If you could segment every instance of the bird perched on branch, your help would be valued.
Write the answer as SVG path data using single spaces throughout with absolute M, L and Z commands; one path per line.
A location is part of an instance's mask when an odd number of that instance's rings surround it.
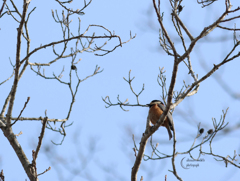
M 164 104 L 159 100 L 154 100 L 149 104 L 146 105 L 149 107 L 149 119 L 154 126 L 158 120 L 163 113 L 163 111 L 165 108 Z M 160 125 L 166 127 L 167 130 L 169 135 L 169 140 L 171 140 L 172 136 L 171 129 L 173 132 L 173 120 L 172 116 L 169 111 L 168 114 L 167 114 L 163 123 L 164 124 Z

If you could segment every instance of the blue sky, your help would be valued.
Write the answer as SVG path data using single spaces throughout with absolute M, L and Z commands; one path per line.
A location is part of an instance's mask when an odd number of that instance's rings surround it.
M 132 35 L 137 34 L 136 38 L 106 56 L 101 57 L 88 53 L 79 54 L 77 58 L 83 58 L 77 66 L 80 79 L 92 73 L 97 64 L 105 71 L 81 83 L 79 89 L 69 122 L 74 122 L 73 126 L 66 129 L 67 135 L 62 146 L 54 146 L 50 141 L 61 142 L 61 137 L 47 129 L 43 142 L 43 146 L 40 151 L 37 163 L 39 173 L 51 166 L 52 170 L 39 177 L 40 180 L 129 180 L 134 160 L 132 134 L 135 135 L 137 146 L 144 131 L 148 108 L 138 107 L 130 107 L 128 112 L 124 112 L 118 107 L 113 107 L 106 109 L 101 97 L 109 96 L 112 102 L 117 102 L 117 95 L 124 102 L 126 98 L 133 104 L 137 102 L 123 78 L 127 78 L 129 70 L 135 78 L 133 82 L 134 91 L 139 92 L 144 82 L 146 88 L 139 99 L 141 104 L 146 104 L 155 99 L 160 99 L 161 89 L 157 82 L 159 67 L 164 67 L 166 71 L 167 85 L 169 85 L 173 64 L 173 58 L 168 56 L 159 48 L 158 35 L 158 25 L 151 1 L 116 1 L 104 0 L 102 1 L 93 1 L 85 11 L 85 15 L 80 17 L 83 31 L 91 24 L 102 25 L 121 37 L 122 41 L 127 41 L 131 30 Z M 206 131 L 212 127 L 212 116 L 219 121 L 222 111 L 229 107 L 226 121 L 229 122 L 229 128 L 239 123 L 239 99 L 233 99 L 212 77 L 201 83 L 198 93 L 191 97 L 186 98 L 181 104 L 177 106 L 173 115 L 177 137 L 177 151 L 184 151 L 190 147 L 197 133 L 197 126 L 200 121 Z M 43 117 L 47 108 L 48 117 L 62 119 L 66 117 L 70 101 L 70 94 L 68 88 L 53 80 L 45 80 L 38 76 L 28 67 L 19 84 L 13 113 L 14 117 L 18 115 L 28 97 L 32 97 L 22 115 L 26 117 Z M 232 34 L 226 31 L 216 29 L 197 45 L 191 55 L 193 68 L 200 78 L 216 64 L 222 61 L 233 45 Z M 61 12 L 59 5 L 53 1 L 31 1 L 28 11 L 37 6 L 29 21 L 29 29 L 31 41 L 31 50 L 39 46 L 62 38 L 61 29 L 53 20 L 51 9 L 57 9 Z M 238 169 L 230 165 L 226 168 L 223 162 L 218 162 L 209 156 L 200 157 L 205 159 L 198 168 L 183 169 L 180 164 L 181 160 L 189 155 L 179 155 L 176 159 L 176 165 L 179 175 L 185 180 L 237 180 L 239 176 Z M 180 16 L 195 38 L 205 26 L 215 21 L 224 9 L 224 3 L 216 1 L 216 6 L 211 6 L 204 9 L 195 1 L 189 2 L 183 1 L 184 8 Z M 11 73 L 12 67 L 9 62 L 9 58 L 14 62 L 15 58 L 17 25 L 10 16 L 5 16 L 0 19 L 1 58 L 3 63 L 0 69 L 0 82 L 7 78 Z M 27 177 L 18 159 L 2 133 L 0 139 L 0 169 L 3 169 L 7 180 L 23 180 Z M 36 146 L 41 128 L 41 123 L 36 121 L 17 122 L 13 129 L 15 133 L 23 132 L 18 139 L 30 161 L 32 151 Z M 165 175 L 171 180 L 176 180 L 172 173 L 167 171 L 172 169 L 170 159 L 151 161 L 143 161 L 138 174 L 138 180 L 142 175 L 145 180 L 163 180 Z M 239 129 L 225 135 L 216 136 L 213 146 L 214 153 L 224 156 L 232 156 L 235 149 L 239 155 Z M 214 75 L 221 77 L 234 92 L 239 92 L 239 58 L 221 67 Z M 172 153 L 172 141 L 168 141 L 167 131 L 162 127 L 153 136 L 154 143 L 159 143 L 159 150 L 165 153 Z M 164 23 L 177 48 L 183 53 L 180 43 L 169 19 L 170 6 L 167 1 L 162 3 L 162 9 L 164 13 Z M 63 80 L 67 80 L 72 59 L 64 59 L 45 70 L 46 75 L 59 74 L 65 64 Z M 190 85 L 192 80 L 184 63 L 180 64 L 175 90 L 179 90 L 182 86 L 183 79 Z M 48 62 L 54 58 L 51 48 L 40 51 L 30 58 L 30 62 Z M 3 103 L 11 87 L 13 79 L 0 86 L 1 93 L 0 100 Z M 77 33 L 77 17 L 72 22 L 72 31 Z M 25 40 L 22 45 L 21 58 L 25 57 Z M 73 177 L 73 172 L 77 167 L 82 172 Z M 71 6 L 81 9 L 82 3 L 78 2 Z M 238 1 L 232 0 L 233 8 L 239 6 Z M 151 155 L 149 142 L 145 153 Z M 202 147 L 208 152 L 208 143 Z M 202 62 L 206 64 L 206 70 L 201 66 Z M 195 150 L 193 155 L 197 156 L 199 150 Z M 234 28 L 234 23 L 225 25 Z M 109 44 L 110 48 L 116 41 Z M 23 4 L 17 4 L 20 9 Z M 222 36 L 227 40 L 221 40 Z M 94 29 L 97 33 L 99 29 Z

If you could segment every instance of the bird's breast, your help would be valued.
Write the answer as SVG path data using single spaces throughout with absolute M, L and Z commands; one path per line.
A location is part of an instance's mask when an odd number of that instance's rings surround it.
M 163 112 L 161 109 L 156 106 L 152 106 L 149 111 L 149 118 L 152 123 L 152 124 L 156 124 L 157 121 L 160 117 Z

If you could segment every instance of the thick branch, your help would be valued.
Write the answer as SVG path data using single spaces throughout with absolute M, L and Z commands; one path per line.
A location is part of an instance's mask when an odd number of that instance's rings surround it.
M 15 98 L 15 96 L 17 88 L 19 76 L 20 62 L 21 43 L 21 37 L 25 20 L 27 10 L 28 6 L 28 3 L 26 3 L 26 0 L 24 2 L 22 17 L 21 21 L 17 30 L 18 30 L 17 37 L 17 42 L 16 59 L 16 63 L 15 74 L 14 83 L 11 92 L 11 96 L 8 110 L 7 115 L 7 125 L 10 125 L 11 123 L 10 117 L 11 117 L 13 106 Z
M 131 177 L 131 181 L 137 181 L 137 174 L 140 167 L 141 163 L 145 150 L 146 144 L 148 140 L 149 137 L 145 136 L 143 136 L 140 143 L 140 147 L 137 155 L 136 158 L 134 165 L 132 168 Z
M 25 154 L 14 134 L 11 127 L 10 128 L 11 122 L 11 118 L 15 96 L 19 79 L 20 60 L 21 44 L 21 37 L 23 29 L 24 23 L 25 23 L 26 13 L 28 8 L 29 2 L 28 2 L 25 0 L 24 0 L 23 11 L 20 24 L 19 24 L 17 36 L 17 44 L 16 57 L 16 61 L 15 76 L 13 86 L 11 90 L 9 105 L 7 115 L 6 117 L 7 121 L 7 126 L 3 128 L 2 129 L 5 136 L 8 140 L 18 157 L 24 169 L 28 176 L 31 181 L 35 179 L 34 178 L 30 168 L 31 168 L 30 163 Z
M 149 118 L 147 118 L 147 123 L 145 132 L 142 137 L 141 140 L 139 150 L 137 155 L 136 158 L 134 165 L 132 168 L 131 177 L 131 181 L 137 181 L 137 174 L 141 164 L 142 159 L 144 155 L 145 148 L 149 137 L 163 124 L 163 120 L 164 120 L 166 116 L 164 112 L 160 117 L 156 124 L 150 128 L 149 127 L 148 122 L 149 124 Z

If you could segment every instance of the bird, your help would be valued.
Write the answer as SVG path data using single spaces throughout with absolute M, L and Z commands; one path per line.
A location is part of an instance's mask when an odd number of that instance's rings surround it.
M 149 104 L 146 105 L 149 107 L 149 119 L 154 126 L 156 123 L 159 119 L 165 108 L 164 103 L 159 100 L 154 100 Z M 172 116 L 170 112 L 169 111 L 162 125 L 160 125 L 166 127 L 167 131 L 168 131 L 169 139 L 170 141 L 172 137 L 171 129 L 173 132 L 173 120 Z

